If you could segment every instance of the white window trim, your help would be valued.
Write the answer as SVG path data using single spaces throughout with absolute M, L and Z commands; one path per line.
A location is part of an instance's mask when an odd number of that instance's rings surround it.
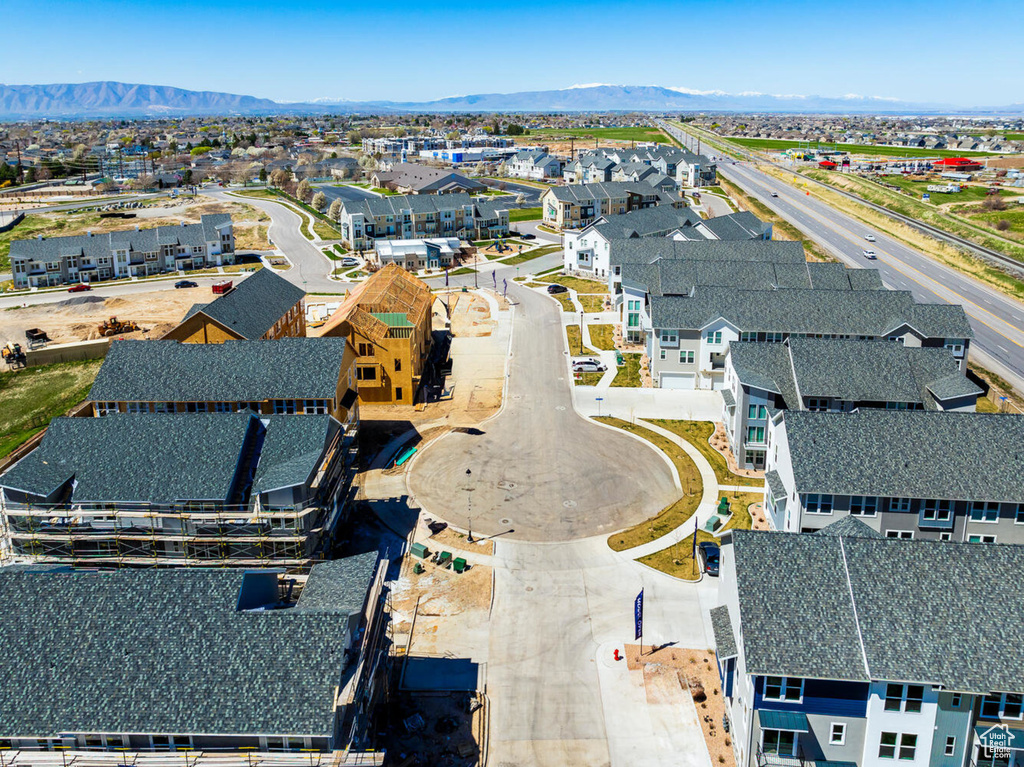
M 847 726 L 846 722 L 832 722 L 830 725 L 829 745 L 845 745 Z M 836 735 L 836 728 L 840 728 L 840 733 L 837 739 Z
M 956 749 L 956 736 L 947 736 L 946 741 L 944 745 L 944 756 L 951 757 L 955 755 Z

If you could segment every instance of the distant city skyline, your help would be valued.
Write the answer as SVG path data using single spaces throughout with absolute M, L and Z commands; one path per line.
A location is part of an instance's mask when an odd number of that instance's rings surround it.
M 857 4 L 800 0 L 783 5 L 754 0 L 722 0 L 713 4 L 667 0 L 629 3 L 613 0 L 480 4 L 466 0 L 394 0 L 386 4 L 229 0 L 208 4 L 164 4 L 148 0 L 39 0 L 25 11 L 40 20 L 31 34 L 10 35 L 0 53 L 0 75 L 6 84 L 72 83 L 107 80 L 236 93 L 282 101 L 347 100 L 423 101 L 469 94 L 561 89 L 577 84 L 656 85 L 683 90 L 836 96 L 851 94 L 964 107 L 999 106 L 1024 102 L 1024 47 L 1018 44 L 1024 24 L 1024 4 L 1016 0 L 989 0 L 980 18 L 976 6 L 944 0 L 895 3 L 870 0 Z

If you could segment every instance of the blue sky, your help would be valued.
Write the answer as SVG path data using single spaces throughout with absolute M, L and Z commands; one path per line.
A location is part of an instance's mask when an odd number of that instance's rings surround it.
M 33 19 L 5 37 L 0 53 L 0 81 L 11 84 L 113 80 L 242 93 L 286 102 L 322 98 L 361 100 L 382 99 L 415 101 L 475 93 L 554 89 L 585 83 L 656 85 L 704 90 L 838 96 L 851 93 L 966 106 L 999 105 L 1024 102 L 1024 49 L 1024 0 L 844 2 L 771 2 L 748 0 L 705 0 L 698 2 L 580 0 L 371 0 L 367 1 L 213 0 L 204 3 L 130 0 L 2 0 L 8 19 L 19 5 Z

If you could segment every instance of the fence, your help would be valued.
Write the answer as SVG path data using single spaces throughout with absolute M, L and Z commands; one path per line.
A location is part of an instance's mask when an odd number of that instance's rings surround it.
M 98 751 L 70 751 L 0 750 L 0 767 L 297 767 L 378 767 L 384 763 L 385 752 L 293 752 L 283 753 L 261 752 L 230 752 L 198 751 L 164 752 Z

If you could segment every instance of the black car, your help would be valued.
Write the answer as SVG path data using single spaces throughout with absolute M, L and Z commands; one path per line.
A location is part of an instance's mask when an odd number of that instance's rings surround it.
M 528 232 L 526 233 L 517 234 L 519 238 L 528 241 L 536 239 L 536 235 Z
M 699 544 L 698 551 L 703 571 L 712 576 L 719 576 L 719 571 L 720 550 L 718 545 L 709 541 L 704 541 Z
M 564 293 L 568 292 L 568 288 L 562 285 L 558 284 L 552 284 L 547 287 L 547 292 L 550 294 L 555 294 Z
M 198 283 L 188 280 L 182 280 L 175 283 L 174 287 L 177 289 L 186 288 L 191 288 L 198 287 Z

